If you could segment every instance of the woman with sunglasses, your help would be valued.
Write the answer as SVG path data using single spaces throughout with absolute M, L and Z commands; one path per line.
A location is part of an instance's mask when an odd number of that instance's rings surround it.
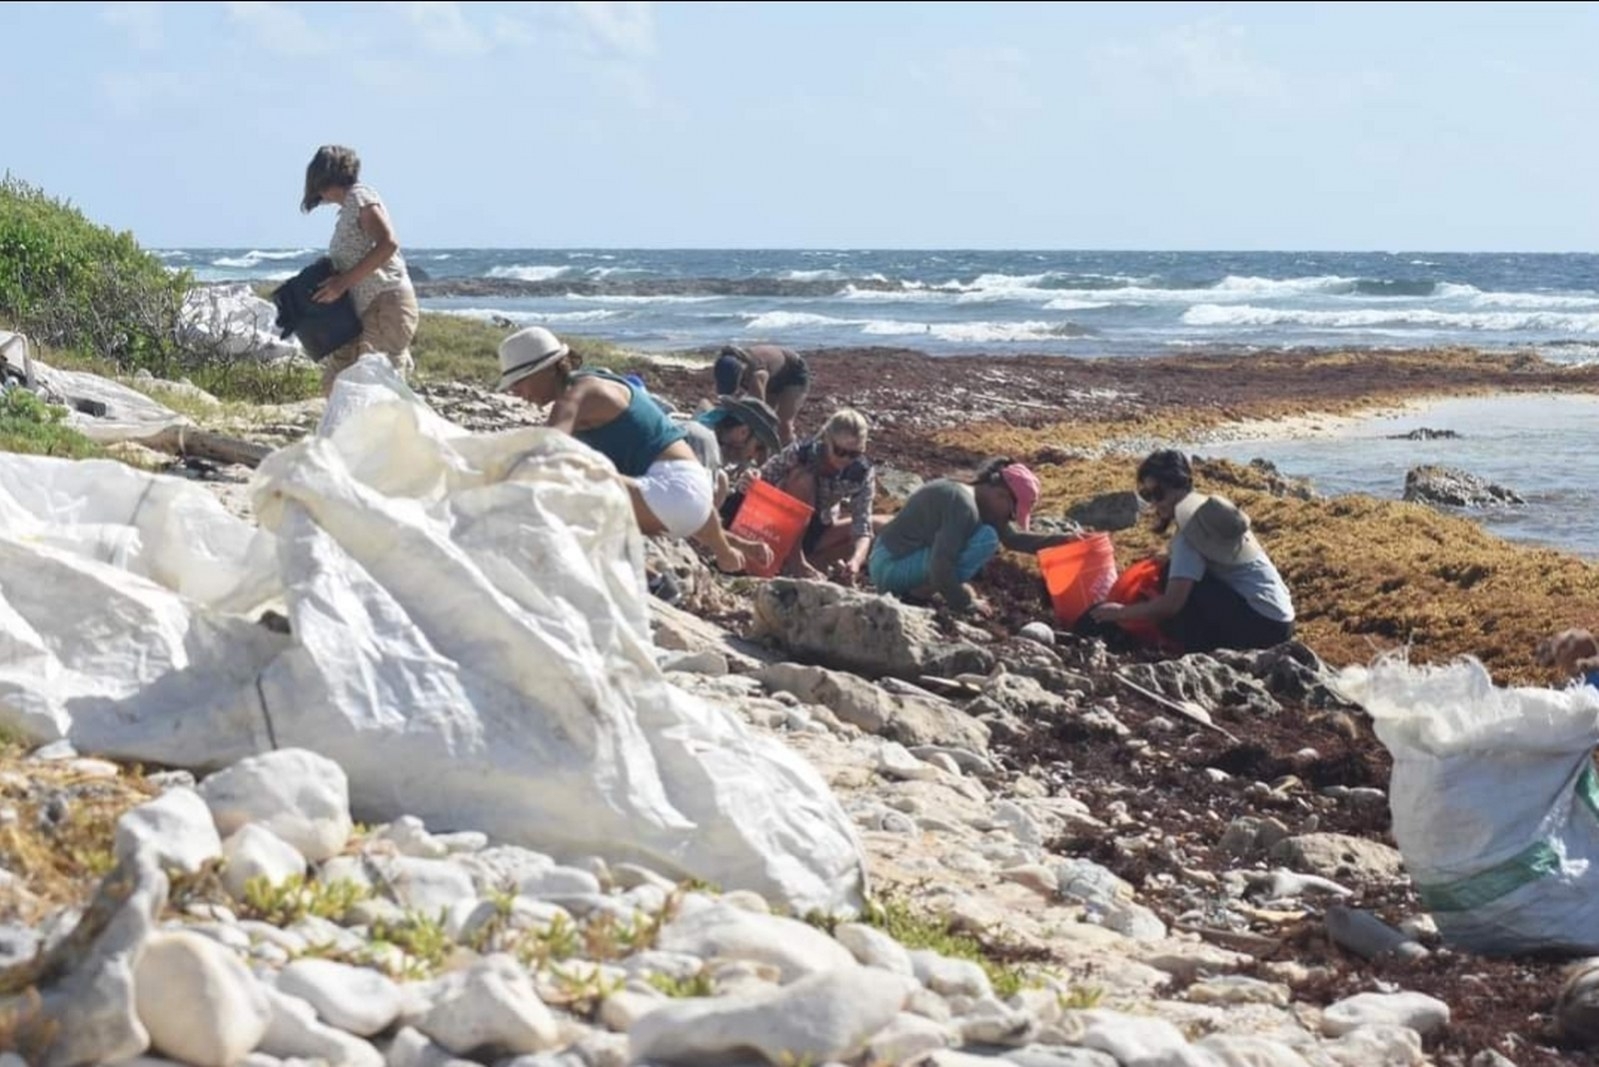
M 1131 605 L 1101 604 L 1089 612 L 1095 621 L 1117 623 L 1144 620 L 1155 622 L 1187 652 L 1208 652 L 1219 648 L 1256 649 L 1272 647 L 1293 637 L 1295 613 L 1288 588 L 1250 529 L 1250 519 L 1227 499 L 1194 492 L 1190 462 L 1180 451 L 1164 450 L 1151 453 L 1137 470 L 1137 494 L 1152 511 L 1157 534 L 1175 526 L 1162 593 L 1154 599 Z
M 785 573 L 819 580 L 830 567 L 842 580 L 853 584 L 864 567 L 873 537 L 872 508 L 875 495 L 875 474 L 871 460 L 865 454 L 870 430 L 865 416 L 853 409 L 838 410 L 815 437 L 794 443 L 766 462 L 758 477 L 791 496 L 814 507 L 812 522 L 784 565 Z M 850 521 L 844 522 L 837 513 L 847 507 Z
M 1040 482 L 1030 469 L 1003 456 L 985 461 L 970 484 L 942 478 L 920 486 L 881 532 L 870 556 L 869 571 L 873 585 L 881 591 L 926 600 L 938 595 L 951 609 L 989 614 L 988 604 L 976 596 L 969 583 L 1002 545 L 1015 551 L 1034 552 L 1076 539 L 1074 534 L 1029 534 L 1030 516 L 1040 492 Z

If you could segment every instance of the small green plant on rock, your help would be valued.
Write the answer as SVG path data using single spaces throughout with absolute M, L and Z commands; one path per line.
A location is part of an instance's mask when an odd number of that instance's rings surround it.
M 569 967 L 553 966 L 547 972 L 555 988 L 555 995 L 545 997 L 547 1003 L 564 1008 L 574 1014 L 591 1019 L 605 999 L 620 991 L 626 983 L 620 978 L 607 978 L 598 964 L 578 962 Z
M 408 973 L 406 977 L 427 977 L 439 971 L 456 947 L 444 928 L 444 918 L 442 912 L 436 919 L 417 912 L 407 912 L 401 919 L 391 922 L 380 920 L 372 923 L 369 931 L 374 947 L 380 944 L 395 945 L 416 963 L 416 968 L 407 967 L 407 971 L 418 971 L 415 975 Z
M 947 957 L 969 960 L 978 964 L 987 975 L 996 996 L 1004 1000 L 1034 983 L 1017 967 L 1000 959 L 976 937 L 957 929 L 949 917 L 926 915 L 913 910 L 906 900 L 895 897 L 882 897 L 870 903 L 866 922 L 882 930 L 909 950 L 926 949 Z
M 521 962 L 531 969 L 541 969 L 552 963 L 572 959 L 578 955 L 582 947 L 581 932 L 561 913 L 541 931 L 530 933 L 523 941 L 516 954 Z
M 1102 987 L 1090 985 L 1073 985 L 1070 990 L 1057 996 L 1057 1003 L 1062 1010 L 1089 1010 L 1098 1006 L 1104 998 L 1105 992 Z
M 309 916 L 332 920 L 339 920 L 356 904 L 369 898 L 372 892 L 368 888 L 346 880 L 332 882 L 308 881 L 302 876 L 295 875 L 275 885 L 263 876 L 248 879 L 244 889 L 244 899 L 240 908 L 241 917 L 256 919 L 281 927 L 289 926 Z
M 646 981 L 653 987 L 670 998 L 700 998 L 713 996 L 715 991 L 713 980 L 706 969 L 702 969 L 685 978 L 654 972 L 647 974 Z

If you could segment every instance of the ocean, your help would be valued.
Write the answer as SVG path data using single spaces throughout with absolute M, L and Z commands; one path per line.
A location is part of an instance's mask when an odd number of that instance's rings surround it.
M 779 250 L 552 250 L 407 248 L 408 262 L 439 285 L 422 300 L 426 309 L 546 325 L 559 332 L 599 336 L 646 351 L 697 348 L 741 340 L 772 339 L 800 347 L 879 345 L 913 347 L 935 354 L 982 352 L 1141 356 L 1183 349 L 1350 345 L 1388 347 L 1463 345 L 1490 348 L 1534 348 L 1551 360 L 1584 361 L 1599 358 L 1599 255 L 1397 253 Z M 171 266 L 190 269 L 201 281 L 281 281 L 321 253 L 313 249 L 184 249 L 160 253 Z
M 883 345 L 918 349 L 934 354 L 1034 354 L 1140 357 L 1195 349 L 1241 351 L 1303 346 L 1392 348 L 1454 345 L 1534 352 L 1552 361 L 1578 363 L 1599 359 L 1599 254 L 796 250 L 418 249 L 406 250 L 408 262 L 431 279 L 423 288 L 423 308 L 598 337 L 645 351 L 700 349 L 738 341 L 772 340 L 798 347 Z M 1408 467 L 1430 462 L 1460 467 L 1521 492 L 1528 505 L 1475 516 L 1501 536 L 1599 555 L 1599 428 L 1599 405 L 1586 398 L 1455 400 L 1398 418 L 1365 420 L 1310 438 L 1195 444 L 1201 454 L 1272 460 L 1288 475 L 1308 477 L 1320 490 L 1399 498 Z M 160 253 L 169 265 L 209 282 L 282 280 L 320 255 L 308 249 L 180 249 Z M 1459 439 L 1397 442 L 1386 437 L 1419 426 L 1457 430 Z

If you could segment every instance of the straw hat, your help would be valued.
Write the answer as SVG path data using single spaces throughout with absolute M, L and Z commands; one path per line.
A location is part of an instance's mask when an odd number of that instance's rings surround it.
M 571 349 L 546 328 L 533 326 L 514 332 L 499 345 L 498 353 L 501 372 L 497 389 L 504 392 L 518 382 L 544 369 L 568 354 Z

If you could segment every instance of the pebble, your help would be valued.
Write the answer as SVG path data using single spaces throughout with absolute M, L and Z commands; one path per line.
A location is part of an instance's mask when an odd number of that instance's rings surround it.
M 153 934 L 145 945 L 134 974 L 134 994 L 139 1018 L 148 1030 L 153 1047 L 165 1055 L 197 1067 L 229 1067 L 255 1049 L 266 1032 L 272 1011 L 264 990 L 234 953 L 191 931 Z
M 351 966 L 330 960 L 306 959 L 291 964 L 278 976 L 277 987 L 282 993 L 299 998 L 310 1004 L 322 1022 L 358 1036 L 371 1036 L 388 1028 L 400 1016 L 402 1005 L 401 991 L 394 982 L 375 970 Z
M 909 990 L 878 972 L 852 966 L 844 970 L 816 973 L 782 988 L 741 996 L 672 1002 L 641 1018 L 629 1033 L 632 1060 L 696 1067 L 739 1050 L 755 1050 L 771 1063 L 815 1063 L 855 1057 L 868 1041 L 896 1018 Z
M 1361 1028 L 1380 1025 L 1404 1027 L 1424 1036 L 1448 1024 L 1451 1010 L 1444 1002 L 1421 993 L 1404 991 L 1396 993 L 1362 993 L 1334 1003 L 1323 1011 L 1321 1026 L 1323 1033 L 1330 1037 L 1339 1037 Z

